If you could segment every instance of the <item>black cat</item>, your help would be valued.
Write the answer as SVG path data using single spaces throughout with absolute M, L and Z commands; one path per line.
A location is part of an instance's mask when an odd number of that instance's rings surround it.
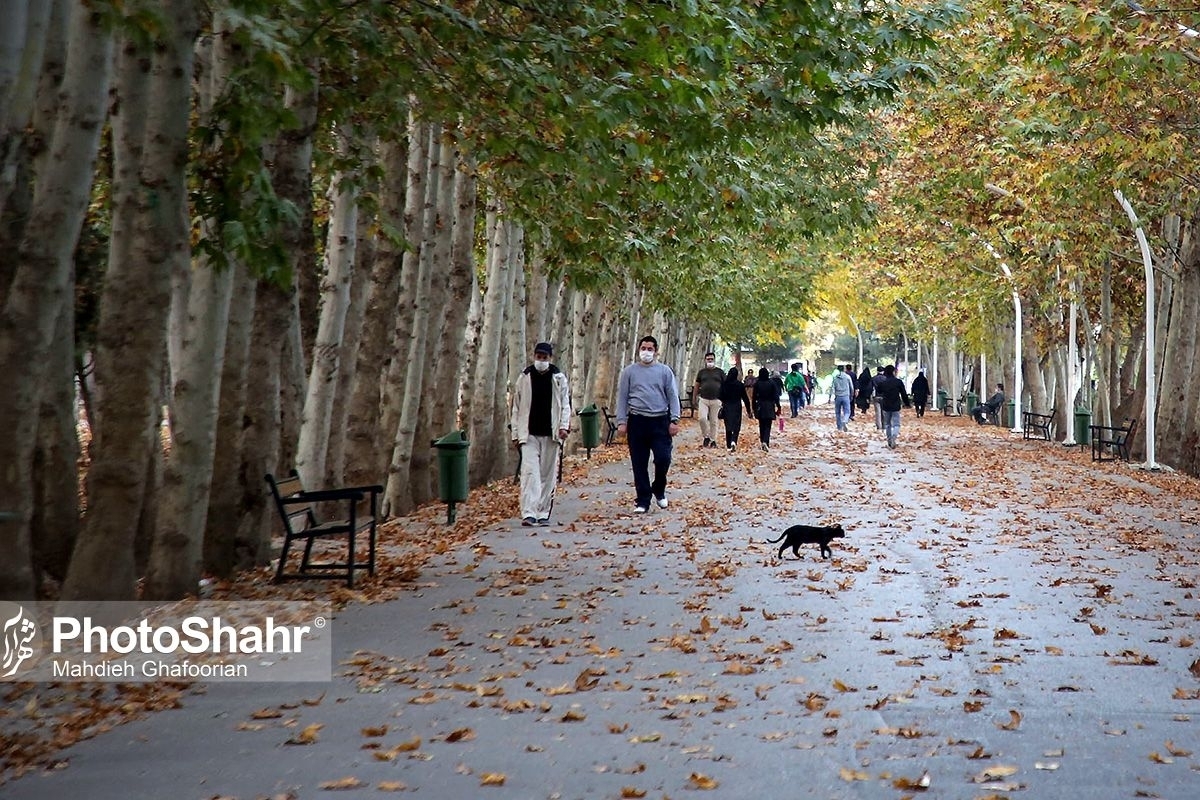
M 815 543 L 819 545 L 822 557 L 831 558 L 832 554 L 829 544 L 833 538 L 842 538 L 846 535 L 840 523 L 832 527 L 824 526 L 796 525 L 787 528 L 780 537 L 767 542 L 774 543 L 782 541 L 779 551 L 779 558 L 783 558 L 784 552 L 790 547 L 796 557 L 800 558 L 799 549 L 800 545 Z

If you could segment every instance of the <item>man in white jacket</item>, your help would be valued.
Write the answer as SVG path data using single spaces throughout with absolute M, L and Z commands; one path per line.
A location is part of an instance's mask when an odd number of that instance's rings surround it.
M 521 517 L 523 526 L 548 526 L 557 477 L 556 462 L 563 441 L 568 436 L 572 417 L 569 385 L 565 374 L 549 361 L 554 353 L 551 343 L 541 342 L 535 346 L 533 363 L 518 376 L 514 389 L 510 423 L 513 445 L 521 450 Z

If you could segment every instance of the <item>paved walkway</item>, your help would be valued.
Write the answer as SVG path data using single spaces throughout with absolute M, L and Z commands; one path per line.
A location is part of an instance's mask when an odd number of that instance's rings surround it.
M 335 619 L 336 677 L 330 685 L 212 685 L 186 690 L 179 704 L 66 749 L 60 768 L 0 785 L 5 798 L 308 798 L 329 796 L 323 786 L 351 787 L 342 796 L 377 797 L 382 789 L 425 798 L 762 798 L 897 798 L 918 794 L 946 798 L 1200 797 L 1200 680 L 1189 669 L 1197 659 L 1200 490 L 1193 480 L 1116 465 L 1093 465 L 1084 453 L 956 419 L 906 417 L 896 451 L 861 417 L 846 436 L 834 433 L 829 409 L 819 406 L 789 424 L 768 455 L 746 446 L 738 454 L 699 449 L 699 428 L 689 422 L 677 445 L 668 510 L 635 517 L 624 459 L 570 468 L 550 529 L 526 529 L 504 520 L 429 562 L 414 587 L 389 603 L 348 605 Z M 780 562 L 764 539 L 801 521 L 844 523 L 848 538 L 833 542 L 833 561 L 821 561 L 815 548 Z M 311 745 L 286 744 L 305 728 L 316 734 Z

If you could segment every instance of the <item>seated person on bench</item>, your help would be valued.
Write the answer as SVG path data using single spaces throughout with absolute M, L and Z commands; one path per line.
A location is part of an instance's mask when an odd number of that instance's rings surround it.
M 1005 402 L 1005 397 L 1002 384 L 998 383 L 996 386 L 996 392 L 985 402 L 973 408 L 971 413 L 975 420 L 980 425 L 984 425 L 988 423 L 987 416 L 998 412 Z

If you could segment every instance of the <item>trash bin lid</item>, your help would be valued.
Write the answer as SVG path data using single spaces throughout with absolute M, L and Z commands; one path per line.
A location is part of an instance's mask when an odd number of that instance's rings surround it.
M 463 431 L 459 430 L 447 434 L 431 443 L 434 447 L 442 449 L 463 449 L 468 448 L 469 444 Z
M 598 414 L 600 412 L 594 402 L 576 412 L 580 416 L 590 416 Z

